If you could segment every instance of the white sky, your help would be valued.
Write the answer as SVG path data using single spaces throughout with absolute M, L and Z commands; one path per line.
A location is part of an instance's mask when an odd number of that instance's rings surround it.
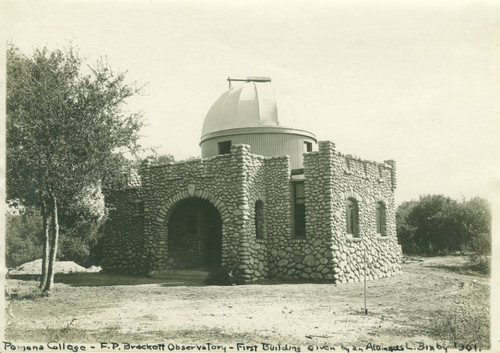
M 211 105 L 227 88 L 226 77 L 271 76 L 278 98 L 278 112 L 294 112 L 297 127 L 307 129 L 316 134 L 319 140 L 333 140 L 341 152 L 376 161 L 396 159 L 398 178 L 397 201 L 402 202 L 429 193 L 440 193 L 456 198 L 478 195 L 490 198 L 493 191 L 498 193 L 500 184 L 499 111 L 500 1 L 298 1 L 294 2 L 164 1 L 107 2 L 103 1 L 3 1 L 0 5 L 3 35 L 28 54 L 37 46 L 62 47 L 69 39 L 80 48 L 80 54 L 93 62 L 100 56 L 107 56 L 111 66 L 118 70 L 127 70 L 129 79 L 147 84 L 146 95 L 131 101 L 131 109 L 143 111 L 148 125 L 143 131 L 143 146 L 157 146 L 160 153 L 171 153 L 178 159 L 199 154 L 199 139 L 203 120 Z

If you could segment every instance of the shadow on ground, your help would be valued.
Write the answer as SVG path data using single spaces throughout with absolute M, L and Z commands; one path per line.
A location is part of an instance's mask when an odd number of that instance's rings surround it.
M 205 280 L 209 272 L 190 270 L 171 270 L 168 273 L 152 277 L 133 275 L 114 274 L 104 273 L 86 273 L 60 274 L 55 276 L 55 281 L 73 286 L 104 286 L 127 285 L 159 284 L 163 286 L 206 286 Z
M 88 287 L 105 286 L 128 285 L 159 284 L 163 286 L 207 286 L 205 280 L 209 272 L 194 270 L 172 270 L 167 273 L 152 277 L 133 275 L 102 273 L 84 273 L 56 274 L 54 281 L 57 283 L 61 283 L 77 287 Z M 13 275 L 8 277 L 14 279 L 40 281 L 40 275 Z
M 432 268 L 446 271 L 459 274 L 466 275 L 481 277 L 489 277 L 489 274 L 486 274 L 478 272 L 474 267 L 470 266 L 449 265 L 439 264 L 434 264 L 430 265 L 425 265 L 424 267 Z
M 136 275 L 117 274 L 105 273 L 84 273 L 56 274 L 54 281 L 57 283 L 61 283 L 76 287 L 101 287 L 121 285 L 132 285 L 157 284 L 164 287 L 185 286 L 194 286 L 198 287 L 214 285 L 206 283 L 206 279 L 209 273 L 201 270 L 171 270 L 166 273 L 152 277 Z M 309 283 L 305 280 L 298 279 L 296 280 L 263 280 L 246 284 L 244 285 L 269 285 L 292 284 L 302 284 Z M 8 278 L 23 280 L 40 281 L 40 275 L 12 275 Z

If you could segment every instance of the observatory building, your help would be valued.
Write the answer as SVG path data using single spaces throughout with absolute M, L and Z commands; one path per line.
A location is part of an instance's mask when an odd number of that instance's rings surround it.
M 106 193 L 106 202 L 111 209 L 103 240 L 101 265 L 106 272 L 152 274 L 175 269 L 224 269 L 246 282 L 264 279 L 296 279 L 340 283 L 360 281 L 365 276 L 369 280 L 392 276 L 400 272 L 401 247 L 397 243 L 395 217 L 394 193 L 396 186 L 396 164 L 389 159 L 381 163 L 364 160 L 338 152 L 331 141 L 317 141 L 315 135 L 287 122 L 286 117 L 281 117 L 269 78 L 251 77 L 245 79 L 228 79 L 230 86 L 210 108 L 203 124 L 200 145 L 202 158 L 186 162 L 159 164 L 146 160 L 136 173 L 130 173 L 121 187 Z

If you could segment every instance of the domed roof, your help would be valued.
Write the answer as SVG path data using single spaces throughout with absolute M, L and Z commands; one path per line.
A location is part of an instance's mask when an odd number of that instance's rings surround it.
M 202 138 L 208 134 L 225 130 L 255 127 L 281 127 L 280 123 L 278 119 L 277 105 L 274 91 L 270 82 L 262 82 L 248 81 L 237 87 L 233 87 L 220 96 L 220 98 L 213 104 L 204 121 L 202 132 Z

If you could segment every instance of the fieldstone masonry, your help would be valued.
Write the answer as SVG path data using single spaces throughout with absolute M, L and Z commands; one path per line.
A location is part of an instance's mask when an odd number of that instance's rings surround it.
M 106 192 L 108 205 L 112 207 L 103 245 L 102 267 L 107 272 L 153 274 L 172 268 L 168 253 L 168 220 L 179 201 L 194 198 L 201 198 L 211 203 L 220 214 L 222 225 L 221 265 L 238 274 L 247 282 L 263 279 L 303 279 L 309 281 L 345 283 L 363 280 L 366 260 L 366 276 L 368 281 L 400 274 L 401 247 L 397 243 L 395 219 L 394 193 L 396 182 L 394 161 L 379 163 L 364 160 L 337 152 L 332 141 L 319 142 L 319 151 L 304 153 L 304 172 L 297 177 L 305 183 L 306 235 L 302 239 L 293 236 L 293 208 L 292 175 L 288 156 L 265 157 L 252 154 L 248 145 L 233 145 L 230 153 L 205 159 L 172 164 L 154 165 L 145 160 L 139 171 L 140 183 L 130 184 L 121 189 Z M 355 200 L 358 208 L 358 235 L 347 234 L 346 202 L 349 198 Z M 255 204 L 259 199 L 263 204 L 263 236 L 257 240 L 255 222 Z M 384 206 L 384 234 L 377 234 L 376 210 L 377 202 Z

